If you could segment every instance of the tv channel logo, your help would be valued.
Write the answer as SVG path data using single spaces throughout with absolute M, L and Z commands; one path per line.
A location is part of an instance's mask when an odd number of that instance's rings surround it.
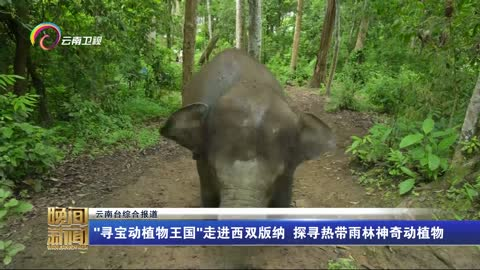
M 40 35 L 41 37 L 38 42 L 39 46 L 44 50 L 51 50 L 60 44 L 64 46 L 75 45 L 101 45 L 102 40 L 102 36 L 66 36 L 62 37 L 62 32 L 59 26 L 53 23 L 49 22 L 45 22 L 36 26 L 31 32 L 30 36 L 30 40 L 33 47 Z M 55 35 L 55 39 L 51 38 L 51 37 L 47 30 Z

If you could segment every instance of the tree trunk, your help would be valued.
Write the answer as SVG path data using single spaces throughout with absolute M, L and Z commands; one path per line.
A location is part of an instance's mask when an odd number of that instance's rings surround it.
M 362 17 L 362 18 L 359 29 L 356 42 L 354 49 L 354 51 L 358 51 L 363 50 L 365 43 L 367 33 L 368 29 L 369 19 L 366 15 Z
M 27 3 L 23 0 L 14 1 L 15 5 L 17 18 L 13 22 L 14 32 L 16 40 L 16 46 L 14 64 L 14 74 L 26 78 L 27 70 L 27 56 L 28 56 L 30 47 L 28 35 L 28 30 L 23 26 L 21 22 L 28 22 L 28 8 Z M 14 93 L 19 96 L 25 94 L 27 84 L 27 80 L 16 80 L 14 87 Z
M 209 57 L 211 53 L 215 47 L 217 42 L 219 38 L 219 35 L 217 34 L 211 39 L 210 40 L 206 48 L 202 54 L 199 61 L 199 64 L 202 65 L 207 61 L 209 60 Z
M 324 20 L 321 38 L 319 51 L 318 52 L 317 59 L 314 71 L 312 78 L 310 82 L 310 87 L 315 88 L 319 88 L 321 84 L 325 84 L 327 69 L 327 61 L 328 51 L 330 46 L 333 29 L 335 18 L 335 0 L 328 0 L 327 8 Z
M 349 52 L 353 50 L 354 45 L 353 42 L 354 33 L 356 29 L 356 14 L 357 10 L 355 7 L 351 16 L 352 18 L 351 22 L 352 22 L 349 33 L 347 41 L 347 47 Z M 355 0 L 353 6 L 356 7 L 358 2 L 358 0 Z
M 167 32 L 167 48 L 171 48 L 173 43 L 173 37 L 172 39 L 173 33 L 172 34 L 173 28 L 173 17 L 174 9 L 172 0 L 169 0 L 168 3 L 168 13 Z
M 243 0 L 236 0 L 236 35 L 235 46 L 237 49 L 241 49 L 242 48 L 243 28 L 244 27 L 243 20 L 243 6 L 242 4 Z
M 329 97 L 331 92 L 331 86 L 334 76 L 336 69 L 338 59 L 339 47 L 341 39 L 340 30 L 340 0 L 336 0 L 336 7 L 335 26 L 336 24 L 335 31 L 335 36 L 336 36 L 334 53 L 333 60 L 333 64 L 330 73 L 329 78 L 326 89 L 326 93 L 327 97 Z
M 277 2 L 278 4 L 276 10 L 277 11 L 276 14 L 277 15 L 276 22 L 275 26 L 274 31 L 278 31 L 279 27 L 280 28 L 282 21 L 282 9 L 281 9 L 283 5 L 283 0 L 278 0 Z
M 167 48 L 170 48 L 168 49 L 172 48 L 172 35 L 171 26 L 168 26 L 167 31 Z
M 212 29 L 211 11 L 210 8 L 210 0 L 206 0 L 207 6 L 207 11 L 208 23 L 208 27 L 209 39 L 212 39 L 213 38 Z
M 249 33 L 248 52 L 251 56 L 255 58 L 259 61 L 261 60 L 261 47 L 262 35 L 261 0 L 248 0 L 249 6 Z
M 48 110 L 47 95 L 45 87 L 43 82 L 40 76 L 37 72 L 36 67 L 32 60 L 30 54 L 27 57 L 27 63 L 28 73 L 31 75 L 32 83 L 39 97 L 38 109 L 39 111 L 39 119 L 43 126 L 49 126 L 51 123 L 51 118 Z
M 0 53 L 0 74 L 8 74 L 8 71 L 11 59 L 11 56 L 6 54 L 7 53 Z M 1 42 L 0 43 L 0 51 L 3 52 L 7 52 L 8 47 L 9 47 L 7 43 L 7 37 L 8 39 L 7 33 L 4 33 L 0 34 L 0 39 L 5 41 Z
M 147 39 L 153 46 L 156 42 L 157 34 L 156 30 L 152 30 L 154 31 L 150 31 L 147 35 Z M 157 24 L 157 20 L 154 16 L 151 21 L 152 26 Z M 168 29 L 167 30 L 167 41 L 168 39 Z M 168 26 L 166 27 L 168 28 Z
M 469 141 L 473 136 L 476 132 L 477 125 L 480 112 L 480 73 L 476 85 L 472 94 L 469 105 L 468 105 L 464 121 L 461 132 L 461 136 L 460 141 Z
M 172 0 L 175 1 L 175 10 L 174 12 L 176 16 L 180 16 L 181 14 L 180 6 L 181 2 L 181 0 Z M 185 0 L 187 1 L 189 0 Z
M 450 182 L 453 184 L 463 181 L 465 176 L 469 174 L 477 161 L 478 163 L 478 155 L 476 159 L 472 159 L 473 161 L 466 162 L 461 149 L 461 142 L 467 141 L 471 140 L 473 136 L 478 132 L 477 128 L 479 119 L 480 109 L 480 73 L 479 75 L 468 106 L 466 112 L 461 132 L 459 141 L 456 148 L 453 156 L 451 169 L 447 178 L 450 179 L 454 179 Z
M 248 12 L 248 5 L 245 5 L 245 1 L 244 0 L 240 0 L 242 1 L 241 13 L 242 17 L 242 26 L 241 24 L 242 30 L 241 29 L 242 34 L 241 47 L 244 51 L 248 53 L 248 31 L 247 27 L 248 21 L 245 17 Z
M 461 138 L 463 140 L 470 140 L 475 132 L 476 134 L 476 129 L 480 112 L 480 73 L 479 76 L 468 107 L 467 108 L 466 114 L 463 125 L 462 129 Z
M 298 0 L 297 3 L 297 10 L 295 28 L 294 37 L 292 47 L 292 52 L 291 59 L 290 68 L 292 72 L 296 70 L 299 43 L 300 39 L 301 28 L 301 24 L 303 8 L 303 0 Z
M 368 0 L 365 0 L 364 4 L 363 13 L 359 28 L 357 35 L 356 44 L 355 43 L 354 51 L 358 51 L 363 50 L 365 42 L 368 29 L 369 21 L 369 19 L 367 11 Z
M 449 30 L 451 30 L 451 23 L 454 11 L 454 0 L 446 0 L 445 3 L 445 10 L 444 15 L 445 15 L 448 26 L 449 27 L 446 27 L 440 36 L 439 45 L 441 47 L 445 46 L 449 37 Z
M 182 59 L 183 61 L 183 87 L 187 84 L 191 77 L 193 73 L 194 59 L 195 50 L 196 26 L 196 18 L 197 4 L 197 0 L 189 0 L 185 2 L 185 9 L 184 28 L 183 51 Z

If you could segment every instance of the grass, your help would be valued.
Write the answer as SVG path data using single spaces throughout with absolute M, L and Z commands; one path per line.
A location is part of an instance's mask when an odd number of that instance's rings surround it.
M 342 269 L 357 269 L 356 263 L 353 257 L 350 256 L 349 258 L 339 258 L 335 260 L 330 260 L 328 264 L 328 268 L 329 270 Z
M 181 97 L 180 92 L 170 92 L 161 96 L 158 101 L 145 98 L 139 97 L 129 100 L 122 105 L 121 108 L 122 113 L 126 114 L 136 121 L 143 121 L 154 118 L 161 117 L 165 117 L 171 114 L 181 106 Z
M 120 104 L 118 113 L 108 114 L 98 109 L 78 116 L 75 122 L 65 122 L 58 128 L 56 134 L 60 138 L 57 145 L 72 145 L 67 150 L 71 155 L 76 156 L 83 154 L 93 156 L 111 153 L 115 150 L 122 149 L 144 149 L 154 145 L 159 141 L 160 137 L 158 127 L 152 127 L 146 123 L 158 122 L 158 119 L 167 117 L 181 106 L 181 96 L 180 92 L 165 92 L 157 99 L 151 99 L 143 97 L 137 97 L 131 98 Z

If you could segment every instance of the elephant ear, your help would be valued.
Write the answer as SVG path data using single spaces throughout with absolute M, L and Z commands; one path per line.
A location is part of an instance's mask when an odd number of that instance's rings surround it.
M 300 156 L 302 160 L 311 160 L 319 158 L 322 153 L 336 149 L 336 142 L 334 134 L 330 127 L 317 117 L 310 113 L 302 113 L 300 119 Z
M 164 126 L 162 127 L 160 132 L 162 136 L 174 140 L 180 145 L 190 150 L 195 153 L 198 151 L 204 139 L 203 129 L 205 117 L 208 111 L 208 105 L 201 103 L 195 103 L 186 106 L 173 113 L 166 122 Z

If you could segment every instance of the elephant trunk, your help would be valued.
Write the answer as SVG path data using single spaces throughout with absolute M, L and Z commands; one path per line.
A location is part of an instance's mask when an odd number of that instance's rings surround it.
M 239 188 L 234 188 L 224 189 L 221 195 L 221 199 L 220 208 L 260 208 L 267 207 L 267 202 L 265 196 L 258 190 Z M 239 246 L 222 246 L 223 264 L 223 269 L 250 269 L 252 264 L 251 256 L 256 253 L 255 247 Z M 219 220 L 234 219 L 244 219 L 246 216 L 223 215 L 218 217 Z M 265 218 L 264 216 L 259 219 Z

